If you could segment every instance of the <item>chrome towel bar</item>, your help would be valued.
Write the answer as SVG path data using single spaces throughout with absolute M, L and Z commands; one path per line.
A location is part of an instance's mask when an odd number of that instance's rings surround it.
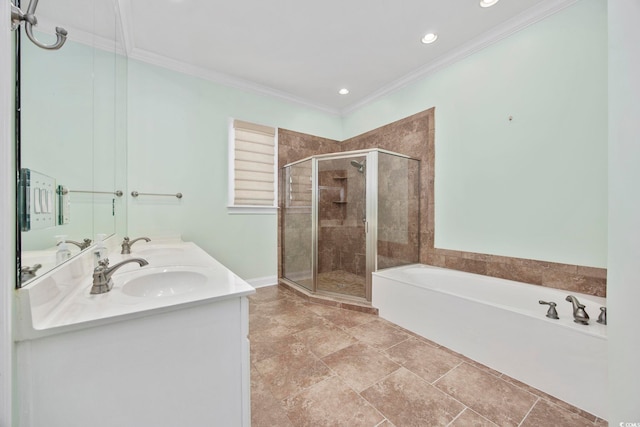
M 159 196 L 171 196 L 180 199 L 184 196 L 183 195 L 182 193 L 169 194 L 151 193 L 143 193 L 136 191 L 132 191 L 130 196 L 137 197 L 140 195 Z
M 57 192 L 59 192 L 59 194 L 65 195 L 69 193 L 75 193 L 96 194 L 108 194 L 115 195 L 119 197 L 123 196 L 124 193 L 120 190 L 112 191 L 113 192 L 105 191 L 101 191 L 79 190 L 68 190 L 67 188 L 63 188 Z

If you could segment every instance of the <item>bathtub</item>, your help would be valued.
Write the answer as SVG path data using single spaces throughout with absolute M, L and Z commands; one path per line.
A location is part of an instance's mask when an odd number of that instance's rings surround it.
M 411 331 L 604 419 L 607 414 L 607 327 L 596 322 L 602 306 L 607 305 L 604 298 L 418 264 L 383 270 L 373 273 L 372 305 L 379 309 L 379 316 Z M 572 305 L 564 299 L 570 293 L 578 298 L 591 318 L 588 326 L 573 322 Z M 559 319 L 555 320 L 546 317 L 548 306 L 539 304 L 539 300 L 556 302 Z

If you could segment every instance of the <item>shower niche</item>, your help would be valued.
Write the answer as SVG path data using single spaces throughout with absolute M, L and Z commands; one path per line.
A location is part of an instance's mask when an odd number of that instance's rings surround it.
M 314 156 L 283 166 L 280 177 L 281 238 L 282 281 L 303 288 L 312 293 L 363 301 L 371 301 L 371 273 L 379 269 L 419 262 L 419 175 L 420 161 L 407 156 L 379 149 L 369 149 Z

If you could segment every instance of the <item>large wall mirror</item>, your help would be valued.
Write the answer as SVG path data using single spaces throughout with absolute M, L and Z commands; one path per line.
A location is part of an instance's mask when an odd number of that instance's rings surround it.
M 24 273 L 27 267 L 35 270 L 36 278 L 67 260 L 59 252 L 62 239 L 83 244 L 87 238 L 94 244 L 99 235 L 113 235 L 126 219 L 126 199 L 121 192 L 126 187 L 126 94 L 127 62 L 123 47 L 121 23 L 116 0 L 40 0 L 36 12 L 38 26 L 33 28 L 35 37 L 45 45 L 55 42 L 54 28 L 59 25 L 69 32 L 68 41 L 58 50 L 44 50 L 32 43 L 22 29 L 18 48 L 20 65 L 19 78 L 19 133 L 16 137 L 20 151 L 18 168 L 22 173 L 20 178 L 18 227 L 21 231 L 17 243 L 20 253 L 18 271 Z M 72 257 L 92 247 L 82 248 L 72 243 L 66 243 Z M 35 212 L 52 214 L 51 221 L 38 223 L 39 217 Z M 34 275 L 19 274 L 19 286 L 24 286 Z M 28 1 L 22 0 L 21 9 L 26 10 Z

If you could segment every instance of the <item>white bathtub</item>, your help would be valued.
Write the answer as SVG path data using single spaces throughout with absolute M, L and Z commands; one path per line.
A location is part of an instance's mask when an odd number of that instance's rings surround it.
M 418 264 L 373 272 L 372 304 L 379 309 L 380 316 L 409 330 L 602 418 L 606 419 L 607 385 L 607 327 L 596 322 L 602 306 L 607 305 L 604 298 L 452 270 Z M 570 294 L 576 296 L 585 308 L 591 319 L 588 326 L 574 323 L 571 304 L 564 299 Z M 555 301 L 560 320 L 553 320 L 546 317 L 548 306 L 539 304 L 538 300 Z

